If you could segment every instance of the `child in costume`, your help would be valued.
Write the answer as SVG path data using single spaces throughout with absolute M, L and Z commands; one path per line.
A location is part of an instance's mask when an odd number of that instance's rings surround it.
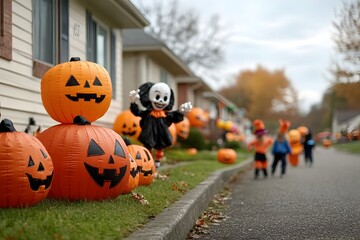
M 310 131 L 308 131 L 304 138 L 304 151 L 305 165 L 309 165 L 311 167 L 313 163 L 313 150 L 315 147 L 315 142 L 312 138 L 312 135 Z
M 290 121 L 284 121 L 281 119 L 279 120 L 280 126 L 277 138 L 274 143 L 272 149 L 272 153 L 274 157 L 273 162 L 271 168 L 271 174 L 274 175 L 278 162 L 281 161 L 281 175 L 279 176 L 283 177 L 285 175 L 286 171 L 286 166 L 287 160 L 286 158 L 287 154 L 291 153 L 291 148 L 289 143 L 287 139 L 286 138 L 286 134 L 288 129 L 290 125 Z
M 174 95 L 172 89 L 164 82 L 156 83 L 148 82 L 143 84 L 136 90 L 132 90 L 129 95 L 131 103 L 130 108 L 131 112 L 136 116 L 141 116 L 140 125 L 142 129 L 138 139 L 151 153 L 152 149 L 156 149 L 154 160 L 157 168 L 160 166 L 160 159 L 164 156 L 163 149 L 172 145 L 172 137 L 168 128 L 171 124 L 181 122 L 186 114 L 192 109 L 191 103 L 189 102 L 182 104 L 178 110 L 174 111 L 169 111 L 173 108 L 174 102 Z
M 272 139 L 268 137 L 266 137 L 267 131 L 264 124 L 262 120 L 258 119 L 257 119 L 253 121 L 254 130 L 254 134 L 256 137 L 256 139 L 252 141 L 248 144 L 248 150 L 250 151 L 255 150 L 255 154 L 254 158 L 255 162 L 255 178 L 256 180 L 259 176 L 259 172 L 263 170 L 264 177 L 267 177 L 267 160 L 266 153 L 268 149 L 272 144 Z

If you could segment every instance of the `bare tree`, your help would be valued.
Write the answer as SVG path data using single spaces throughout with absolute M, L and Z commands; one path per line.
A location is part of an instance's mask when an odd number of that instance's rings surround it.
M 338 18 L 336 22 L 333 22 L 336 32 L 334 38 L 335 44 L 336 42 L 337 49 L 341 56 L 343 61 L 340 63 L 335 63 L 331 72 L 337 82 L 351 82 L 360 80 L 360 0 L 356 0 L 352 2 L 343 1 L 343 7 L 337 15 Z
M 195 71 L 200 68 L 204 68 L 209 69 L 213 68 L 223 60 L 223 47 L 225 36 L 223 29 L 220 25 L 220 18 L 216 15 L 211 16 L 208 23 L 205 25 L 201 25 L 200 19 L 198 13 L 193 9 L 182 9 L 179 5 L 177 0 L 165 1 L 158 0 L 152 2 L 152 5 L 145 5 L 141 2 L 139 2 L 140 6 L 145 14 L 149 19 L 152 24 L 144 30 L 157 39 L 161 40 L 176 54 Z

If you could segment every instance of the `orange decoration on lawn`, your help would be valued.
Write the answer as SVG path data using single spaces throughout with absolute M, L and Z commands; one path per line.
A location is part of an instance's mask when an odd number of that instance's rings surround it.
M 128 183 L 124 189 L 125 190 L 121 193 L 125 194 L 129 193 L 138 186 L 139 182 L 139 172 L 137 167 L 137 163 L 136 162 L 131 155 L 132 154 L 129 154 L 130 160 L 130 172 L 129 179 Z
M 177 139 L 177 131 L 176 127 L 174 123 L 173 123 L 168 127 L 171 137 L 172 135 L 172 145 L 173 147 L 176 143 Z
M 38 136 L 39 139 L 44 145 L 52 157 L 55 171 L 52 188 L 48 196 L 57 199 L 82 200 L 99 200 L 118 197 L 123 192 L 129 181 L 130 167 L 130 159 L 128 150 L 124 141 L 117 133 L 110 129 L 89 124 L 85 119 L 76 117 L 75 124 L 60 124 L 47 129 Z
M 189 135 L 190 131 L 190 122 L 188 118 L 184 116 L 184 118 L 181 122 L 177 123 L 175 123 L 177 135 L 181 138 L 183 139 L 187 139 Z
M 141 132 L 140 122 L 141 118 L 136 116 L 128 109 L 119 114 L 116 119 L 113 126 L 113 130 L 119 134 L 123 136 L 127 136 L 128 137 L 137 139 Z
M 223 163 L 230 164 L 234 163 L 236 160 L 237 156 L 236 151 L 230 148 L 222 148 L 218 150 L 217 157 L 218 161 Z
M 152 155 L 150 151 L 144 147 L 140 145 L 136 145 L 132 144 L 133 145 L 128 145 L 128 150 L 131 155 L 135 160 L 138 167 L 139 173 L 139 181 L 138 185 L 150 185 L 153 181 L 156 170 L 155 163 Z
M 75 116 L 81 115 L 91 122 L 95 121 L 104 115 L 109 108 L 112 97 L 112 88 L 110 76 L 105 68 L 98 64 L 86 61 L 82 61 L 78 58 L 73 58 L 68 62 L 62 63 L 53 67 L 46 72 L 41 81 L 41 94 L 42 102 L 48 114 L 55 120 L 61 123 L 72 123 Z
M 19 207 L 24 207 L 31 206 L 41 201 L 47 197 L 50 189 L 54 170 L 52 161 L 47 151 L 42 143 L 36 138 L 24 132 L 17 132 L 13 126 L 12 122 L 5 118 L 0 124 L 0 204 L 0 208 Z
M 207 125 L 208 121 L 207 115 L 203 109 L 198 107 L 195 107 L 191 109 L 191 111 L 187 114 L 187 118 L 188 118 L 190 122 L 190 126 L 193 127 L 203 128 L 204 127 Z

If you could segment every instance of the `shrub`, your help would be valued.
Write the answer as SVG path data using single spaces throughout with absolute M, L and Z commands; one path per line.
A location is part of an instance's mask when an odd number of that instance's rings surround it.
M 187 139 L 184 139 L 178 138 L 178 142 L 180 143 L 182 148 L 195 148 L 199 150 L 201 150 L 205 149 L 205 139 L 202 133 L 196 128 L 190 128 L 190 130 L 189 135 Z

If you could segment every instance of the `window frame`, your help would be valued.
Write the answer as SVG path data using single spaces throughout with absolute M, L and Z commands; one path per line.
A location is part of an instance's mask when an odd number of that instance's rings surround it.
M 0 58 L 2 58 L 11 61 L 12 59 L 12 0 L 0 0 Z

